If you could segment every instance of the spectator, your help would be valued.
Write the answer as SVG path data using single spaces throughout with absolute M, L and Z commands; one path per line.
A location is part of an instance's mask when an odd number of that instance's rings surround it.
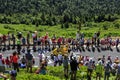
M 24 56 L 23 56 L 21 60 L 22 64 L 26 64 L 26 60 Z
M 91 77 L 94 67 L 93 68 L 93 64 L 94 66 L 92 58 L 90 58 L 87 66 L 88 66 L 87 76 L 88 80 L 92 80 Z
M 20 54 L 21 46 L 21 40 L 19 39 L 17 39 L 17 48 L 18 54 Z
M 76 40 L 79 40 L 80 36 L 79 30 L 78 32 L 77 30 L 76 36 Z
M 71 73 L 71 80 L 76 80 L 76 76 L 78 65 L 76 58 L 75 56 L 74 59 L 72 59 L 70 63 Z
M 12 49 L 15 49 L 15 45 L 16 39 L 14 35 L 14 32 L 12 35 L 13 47 Z
M 28 32 L 27 35 L 26 40 L 27 38 L 27 44 L 29 47 L 30 41 L 30 32 Z
M 112 69 L 111 72 L 114 77 L 116 74 L 116 68 L 117 64 L 115 63 L 114 62 L 111 66 Z
M 59 37 L 57 41 L 57 42 L 59 49 L 62 42 L 63 38 L 62 40 L 62 37 Z
M 100 80 L 101 80 L 103 68 L 101 59 L 100 61 L 99 59 L 95 69 L 96 70 L 96 80 L 97 80 L 98 77 L 99 79 Z
M 44 61 L 44 65 L 47 66 L 49 61 L 47 57 L 45 57 Z
M 6 57 L 5 61 L 7 69 L 8 68 L 10 68 L 10 61 L 8 57 Z
M 26 60 L 27 70 L 28 73 L 29 69 L 30 67 L 30 71 L 32 74 L 32 69 L 33 61 L 33 57 L 31 53 L 30 54 L 30 50 L 29 49 L 26 55 Z
M 117 75 L 115 80 L 119 80 L 120 78 L 120 64 L 118 64 L 117 67 Z
M 42 53 L 40 53 L 39 56 L 39 67 L 41 65 L 43 57 Z
M 0 72 L 4 72 L 5 70 L 4 62 L 5 64 L 5 62 L 2 56 L 3 56 L 1 52 L 0 54 Z
M 43 61 L 40 67 L 35 73 L 37 74 L 41 74 L 45 75 L 46 74 L 46 70 L 47 70 L 45 65 Z
M 10 45 L 10 41 L 11 39 L 9 31 L 7 36 L 9 47 Z
M 56 47 L 56 36 L 57 35 L 53 34 L 52 39 L 53 47 Z
M 110 62 L 107 62 L 104 68 L 105 73 L 104 74 L 104 80 L 109 80 L 111 69 L 112 69 L 109 63 Z
M 63 57 L 61 54 L 58 54 L 58 62 L 60 67 L 62 65 L 62 61 Z
M 16 80 L 17 72 L 15 70 L 11 70 L 13 71 L 10 71 L 10 76 L 11 80 Z
M 67 55 L 65 55 L 63 61 L 64 73 L 65 78 L 67 79 L 68 77 L 68 70 L 69 68 L 68 63 L 68 59 Z
M 56 66 L 58 62 L 58 58 L 55 54 L 54 59 L 54 66 Z
M 19 58 L 16 52 L 13 52 L 12 61 L 14 70 L 17 70 L 19 73 L 19 67 L 18 62 Z
M 119 38 L 117 38 L 116 41 L 116 48 L 117 48 L 120 42 Z

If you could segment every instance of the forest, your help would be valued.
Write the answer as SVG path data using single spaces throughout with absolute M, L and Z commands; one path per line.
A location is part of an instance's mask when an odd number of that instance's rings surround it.
M 28 25 L 30 24 L 38 26 L 39 25 L 46 25 L 53 26 L 59 24 L 68 24 L 66 23 L 78 24 L 79 22 L 83 23 L 88 22 L 101 22 L 108 21 L 110 22 L 115 21 L 115 20 L 120 18 L 120 0 L 0 0 L 0 23 L 5 24 L 24 24 Z

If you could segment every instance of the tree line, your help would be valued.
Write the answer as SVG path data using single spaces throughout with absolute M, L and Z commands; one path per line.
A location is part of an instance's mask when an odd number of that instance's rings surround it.
M 75 24 L 79 23 L 80 20 L 82 23 L 92 21 L 96 22 L 109 21 L 113 21 L 120 18 L 119 13 L 120 15 L 120 0 L 1 0 L 0 3 L 0 23 L 11 24 L 35 24 L 37 27 L 39 24 L 44 25 L 48 25 L 52 26 L 57 24 L 66 23 L 64 24 L 71 23 Z

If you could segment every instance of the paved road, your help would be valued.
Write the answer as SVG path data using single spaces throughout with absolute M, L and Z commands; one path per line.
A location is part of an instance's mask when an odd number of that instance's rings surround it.
M 83 52 L 77 51 L 79 52 L 73 52 L 74 55 L 78 57 L 80 54 L 84 56 L 89 56 L 95 59 L 96 61 L 98 57 L 102 57 L 103 55 L 108 56 L 109 54 L 112 58 L 113 60 L 117 55 L 120 59 L 120 52 L 117 52 L 116 48 L 114 47 L 112 47 L 113 51 L 108 50 L 99 52 L 98 51 L 95 47 L 95 52 L 91 51 L 91 52 L 87 50 L 84 51 L 86 52 L 81 51 Z M 35 59 L 35 65 L 33 66 L 38 66 L 39 64 L 38 52 L 35 52 L 31 51 Z M 50 59 L 50 52 L 45 52 L 43 55 L 44 57 L 47 56 L 49 60 L 48 65 L 53 65 L 53 61 L 54 60 Z M 4 57 L 8 56 L 14 52 L 16 50 L 11 50 L 3 52 L 2 52 Z M 25 53 L 21 53 L 20 58 L 24 55 L 25 55 Z M 120 46 L 118 47 L 119 49 L 120 51 Z

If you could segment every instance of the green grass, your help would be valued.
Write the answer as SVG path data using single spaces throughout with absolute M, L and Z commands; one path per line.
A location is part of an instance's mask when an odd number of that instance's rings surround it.
M 35 25 L 30 25 L 18 24 L 14 25 L 16 24 L 0 24 L 0 33 L 3 34 L 7 34 L 8 32 L 12 33 L 16 33 L 15 34 L 20 31 L 26 36 L 26 35 L 28 31 L 32 32 L 36 30 L 37 32 L 38 30 L 38 35 L 43 36 L 44 36 L 47 31 L 49 34 L 49 36 L 53 37 L 51 36 L 54 34 L 56 34 L 57 37 L 62 36 L 67 37 L 71 37 L 75 38 L 76 34 L 77 30 L 78 31 L 77 27 L 79 26 L 77 25 L 70 24 L 70 27 L 67 29 L 61 29 L 61 25 L 51 26 L 47 26 L 39 25 L 39 27 L 35 27 Z M 120 36 L 120 28 L 118 28 L 114 27 L 116 23 L 120 23 L 120 20 L 118 20 L 114 22 L 106 22 L 96 23 L 92 22 L 86 23 L 83 25 L 82 24 L 81 32 L 83 32 L 84 33 L 86 37 L 92 37 L 94 33 L 100 30 L 101 34 L 100 38 L 101 37 L 104 37 L 108 35 L 110 35 L 114 37 L 119 36 Z M 107 30 L 104 30 L 103 26 L 107 26 Z
M 38 74 L 32 73 L 28 73 L 27 74 L 26 69 L 20 69 L 20 73 L 19 71 L 17 75 L 17 80 L 66 80 L 64 79 L 63 66 L 51 67 L 53 66 L 48 66 L 47 69 L 47 74 L 45 75 Z M 79 79 L 83 78 L 83 80 L 88 80 L 86 78 L 87 74 L 86 71 L 87 72 L 86 67 L 85 68 L 84 66 L 82 71 L 85 71 L 84 75 L 83 76 L 80 70 L 77 71 L 77 80 L 81 80 Z M 95 79 L 96 75 L 95 71 L 93 71 L 92 76 L 92 80 L 96 80 L 96 77 Z M 115 77 L 111 75 L 110 78 L 110 80 L 115 80 Z M 104 80 L 103 77 L 104 77 L 104 73 L 103 71 L 102 79 L 100 80 Z M 35 72 L 37 68 L 33 68 L 33 72 Z M 70 79 L 70 76 L 69 77 Z

